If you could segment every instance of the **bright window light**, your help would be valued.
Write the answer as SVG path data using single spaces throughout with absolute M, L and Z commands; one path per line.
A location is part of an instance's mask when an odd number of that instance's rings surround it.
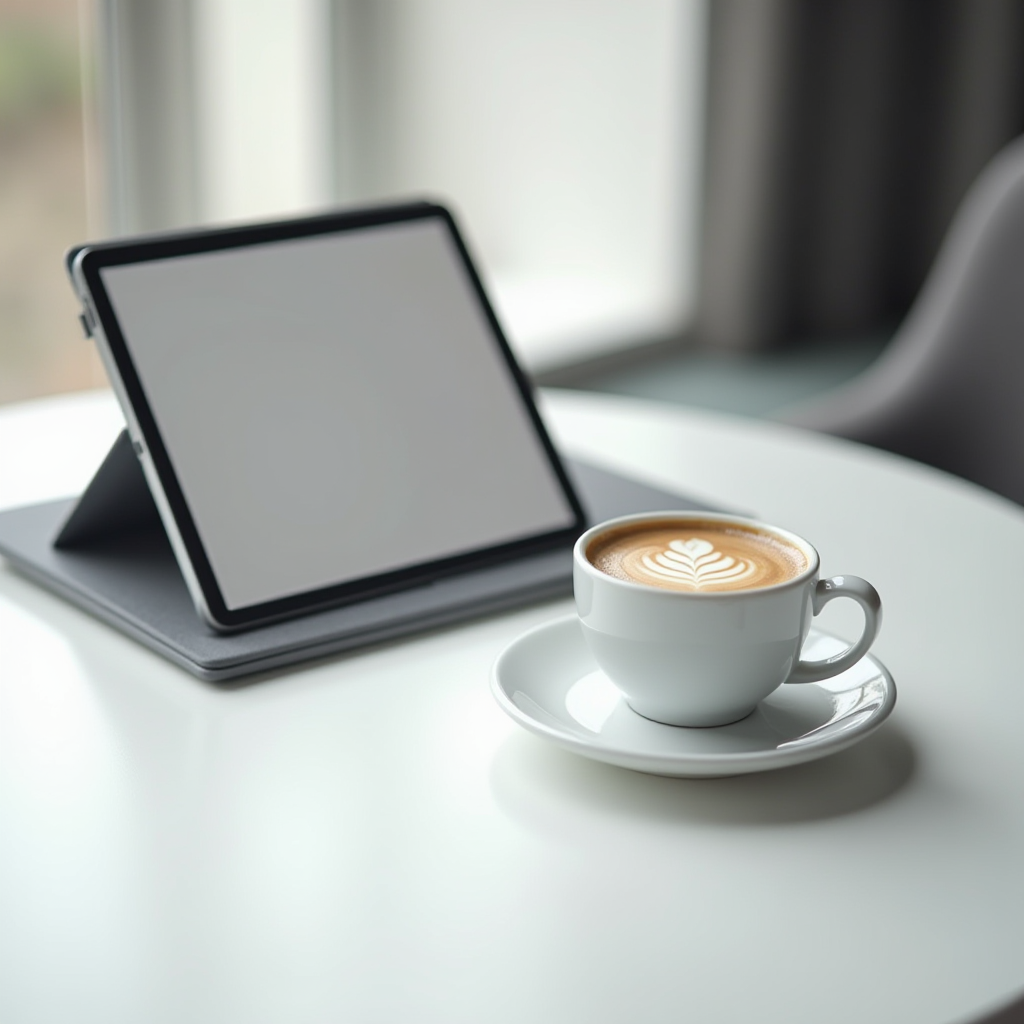
M 293 214 L 330 205 L 426 196 L 447 202 L 459 218 L 513 345 L 526 366 L 535 371 L 584 360 L 618 348 L 676 335 L 686 326 L 693 299 L 707 0 L 377 0 L 207 0 L 180 8 L 141 8 L 124 0 L 105 0 L 107 51 L 118 59 L 106 93 L 112 209 L 127 210 L 115 232 Z M 163 123 L 176 133 L 172 143 L 153 129 Z

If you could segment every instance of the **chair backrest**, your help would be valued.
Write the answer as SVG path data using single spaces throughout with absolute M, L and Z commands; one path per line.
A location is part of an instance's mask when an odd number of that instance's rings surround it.
M 876 363 L 849 385 L 779 417 L 789 422 L 875 445 L 950 471 L 1024 504 L 1024 136 L 1003 149 L 983 171 L 963 201 L 918 298 L 890 345 Z

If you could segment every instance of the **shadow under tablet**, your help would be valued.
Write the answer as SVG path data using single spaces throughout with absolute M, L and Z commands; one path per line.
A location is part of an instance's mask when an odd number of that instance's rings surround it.
M 571 594 L 572 569 L 571 550 L 555 550 L 444 578 L 423 585 L 235 633 L 217 633 L 202 621 L 195 609 L 125 434 L 121 436 L 104 466 L 118 487 L 118 520 L 103 525 L 110 508 L 84 500 L 76 514 L 80 531 L 71 544 L 59 547 L 54 543 L 78 501 L 68 499 L 0 512 L 0 552 L 19 571 L 198 676 L 210 680 L 227 680 L 273 669 L 545 599 Z M 564 463 L 592 523 L 635 512 L 709 508 L 706 504 L 585 463 L 565 458 Z

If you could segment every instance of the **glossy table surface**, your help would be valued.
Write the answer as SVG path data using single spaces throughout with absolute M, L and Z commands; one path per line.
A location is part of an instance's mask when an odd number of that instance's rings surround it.
M 489 670 L 498 653 L 523 630 L 571 610 L 571 601 L 556 602 L 352 654 L 233 689 L 205 684 L 0 566 L 0 1021 L 15 1022 L 625 1021 L 946 1022 L 985 1019 L 1024 991 L 1024 673 L 1021 637 L 1024 511 L 952 478 L 879 453 L 780 427 L 622 399 L 553 392 L 544 396 L 545 415 L 564 449 L 786 526 L 818 546 L 826 574 L 854 572 L 874 581 L 885 601 L 885 624 L 873 652 L 892 672 L 900 694 L 893 716 L 861 744 L 821 761 L 759 775 L 711 780 L 662 779 L 584 760 L 529 735 L 504 716 L 488 691 Z M 112 398 L 101 392 L 0 409 L 0 508 L 76 492 L 83 488 L 122 423 Z M 820 624 L 847 636 L 860 628 L 857 611 L 830 605 Z

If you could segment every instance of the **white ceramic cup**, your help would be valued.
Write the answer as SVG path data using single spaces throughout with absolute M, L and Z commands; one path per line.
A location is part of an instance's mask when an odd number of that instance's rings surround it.
M 849 669 L 868 651 L 882 622 L 879 593 L 865 580 L 851 575 L 819 579 L 819 555 L 806 540 L 779 528 L 745 518 L 712 513 L 661 512 L 623 517 L 594 526 L 582 535 L 574 547 L 574 594 L 583 634 L 596 663 L 619 688 L 634 711 L 654 721 L 679 726 L 702 727 L 723 725 L 742 719 L 781 684 L 806 683 L 824 679 Z M 682 529 L 695 522 L 737 524 L 771 535 L 804 553 L 808 566 L 795 577 L 770 586 L 725 592 L 686 592 L 621 580 L 596 568 L 585 555 L 592 543 L 607 531 L 648 521 L 679 523 Z M 862 606 L 865 622 L 860 639 L 845 651 L 823 661 L 801 661 L 800 653 L 814 615 L 836 597 L 850 597 Z

